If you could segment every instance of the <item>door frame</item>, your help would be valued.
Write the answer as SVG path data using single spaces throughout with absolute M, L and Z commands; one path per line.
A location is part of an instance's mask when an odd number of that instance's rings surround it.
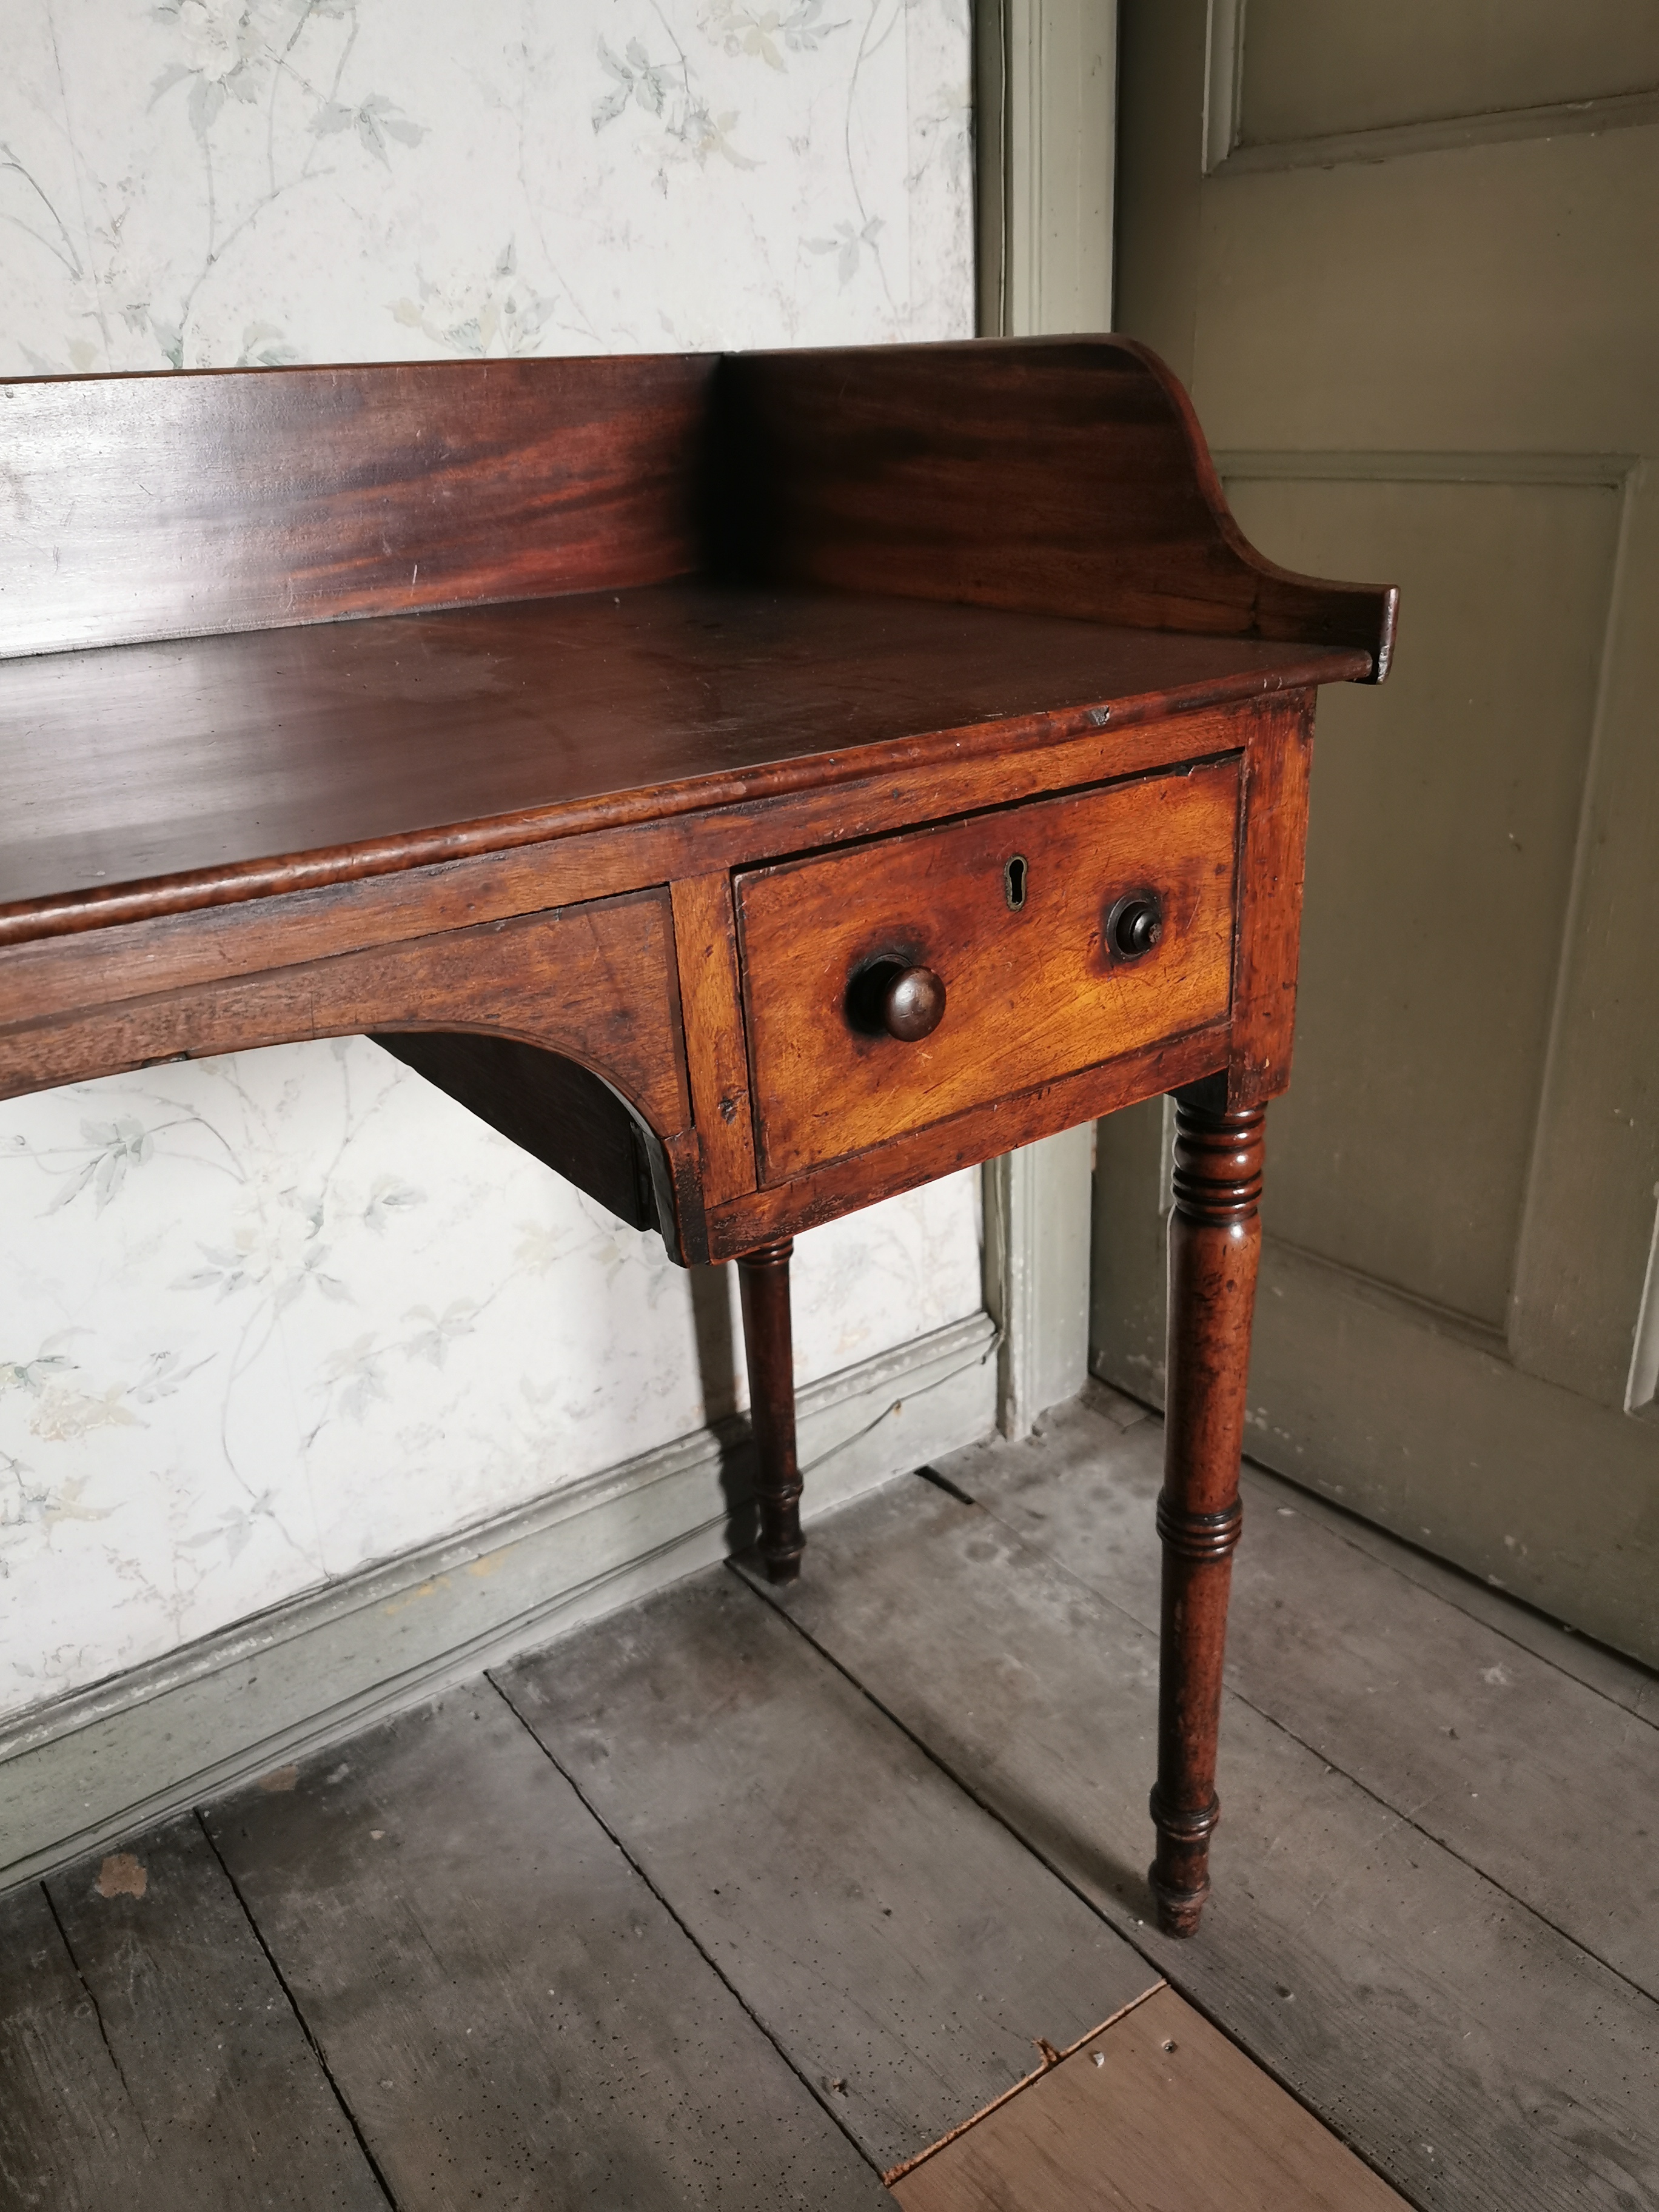
M 1117 0 L 978 0 L 974 18 L 976 259 L 979 334 L 997 337 L 1110 330 L 1112 320 L 1117 57 Z M 1042 1410 L 1080 1391 L 1087 1379 L 1094 1126 L 1086 1125 L 988 1163 L 983 1171 L 985 1299 L 999 1330 L 998 1427 L 1010 1438 L 1028 1435 Z

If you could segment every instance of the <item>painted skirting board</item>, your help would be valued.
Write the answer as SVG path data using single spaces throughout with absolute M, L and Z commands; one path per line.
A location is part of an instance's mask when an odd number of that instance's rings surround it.
M 34 1712 L 0 1734 L 0 1887 L 322 1746 L 465 1676 L 717 1560 L 749 1542 L 750 1462 L 744 1420 L 680 1440 L 391 1562 L 298 1596 L 262 1615 Z M 807 1520 L 990 1432 L 996 1420 L 998 1331 L 981 1312 L 800 1389 L 799 1429 Z

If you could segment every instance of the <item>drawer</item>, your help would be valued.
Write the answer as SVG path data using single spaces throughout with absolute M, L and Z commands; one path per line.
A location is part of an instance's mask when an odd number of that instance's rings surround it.
M 735 882 L 762 1179 L 775 1182 L 977 1106 L 1161 1042 L 1226 1016 L 1231 999 L 1239 769 L 1237 759 L 1041 802 L 740 874 Z M 940 1013 L 928 977 L 944 987 Z

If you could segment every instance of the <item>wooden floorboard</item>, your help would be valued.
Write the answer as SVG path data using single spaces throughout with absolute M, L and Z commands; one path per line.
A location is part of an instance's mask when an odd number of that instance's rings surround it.
M 817 1527 L 801 1586 L 783 1595 L 720 1571 L 570 1638 L 501 1676 L 519 1712 L 483 1680 L 210 1808 L 206 1821 L 176 1820 L 0 1899 L 0 2212 L 283 2212 L 461 2207 L 879 2207 L 878 2173 L 959 2125 L 1035 2063 L 1037 2038 L 1062 2049 L 1164 1972 L 1209 2020 L 1173 2037 L 1193 2073 L 1135 2040 L 1177 1997 L 1150 1998 L 1104 2032 L 1108 2069 L 1064 2060 L 898 2181 L 905 2212 L 1255 2212 L 1389 2203 L 1310 2114 L 1429 2212 L 1644 2212 L 1659 2198 L 1659 1745 L 1650 1676 L 1272 1477 L 1246 1469 L 1246 1540 L 1237 1557 L 1212 1906 L 1192 1944 L 1157 1936 L 1145 1887 L 1157 1673 L 1158 1424 L 1099 1389 L 1024 1444 L 975 1448 L 937 1471 L 976 1504 L 915 1480 Z
M 1143 1960 L 744 1584 L 719 1568 L 504 1669 L 498 1685 L 750 2009 L 884 2171 L 916 2154 L 1040 2065 L 1041 2040 L 1064 2050 L 1157 1980 Z
M 139 2118 L 100 2033 L 97 2015 L 39 1885 L 31 1883 L 0 1899 L 0 2203 L 14 2212 L 95 2212 L 142 2200 L 148 2148 Z M 137 2176 L 140 2188 L 115 2193 L 118 2181 Z
M 1504 1628 L 1475 1616 L 1402 1571 L 1398 1560 L 1350 1541 L 1350 1527 L 1309 1510 L 1313 1502 L 1284 1481 L 1245 1469 L 1245 1536 L 1236 1556 L 1228 1641 L 1230 1686 L 1313 1749 L 1647 1992 L 1659 1998 L 1659 1730 L 1504 1632 L 1514 1626 L 1547 1626 L 1511 1602 Z M 1087 1402 L 1070 1408 L 1030 1443 L 952 1455 L 939 1469 L 1019 1534 L 1150 1628 L 1158 1620 L 1158 1559 L 1152 1514 L 1161 1475 L 1162 1423 L 1150 1419 L 1124 1428 Z
M 6 1900 L 0 1948 L 0 2203 L 125 2212 L 137 2204 L 178 2212 L 385 2212 L 386 2200 L 282 1989 L 194 1817 L 184 1817 L 133 1838 L 125 1850 L 82 1861 Z
M 1194 2008 L 1165 1987 L 892 2184 L 902 2212 L 1404 2212 L 1404 2201 Z
M 1554 1621 L 1495 1584 L 1486 1583 L 1264 1468 L 1246 1468 L 1265 1495 L 1276 1492 L 1311 1521 L 1334 1530 L 1344 1542 L 1386 1565 L 1456 1610 L 1466 1613 L 1659 1729 L 1659 1674 L 1635 1660 Z M 1425 1542 L 1432 1539 L 1432 1529 L 1421 1531 Z
M 1555 2212 L 1568 2203 L 1621 2212 L 1659 2200 L 1659 2006 L 1236 1695 L 1224 1711 L 1215 1893 L 1200 1937 L 1182 1945 L 1155 1933 L 1143 1874 L 1152 1841 L 1144 1805 L 1153 1768 L 1157 1643 L 1148 1629 L 988 1513 L 917 1480 L 818 1523 L 800 1584 L 766 1594 L 979 1796 L 1113 1918 L 1177 1985 L 1415 2203 L 1447 2212 Z
M 495 1690 L 483 1681 L 381 1727 L 213 1808 L 210 1832 L 403 2212 L 485 2207 L 646 2212 L 698 2206 L 860 2212 L 887 2202 L 875 2173 L 754 2024 Z
M 1508 1595 L 1499 1583 L 1485 1582 L 1437 1558 L 1425 1547 L 1434 1539 L 1432 1528 L 1420 1529 L 1421 1544 L 1405 1541 L 1332 1501 L 1246 1461 L 1243 1471 L 1243 1491 L 1272 1508 L 1282 1503 L 1445 1601 L 1454 1610 L 1466 1613 L 1659 1729 L 1659 1675 L 1641 1662 L 1574 1632 Z M 1100 1382 L 1091 1380 L 1080 1397 L 1044 1415 L 1030 1443 L 1061 1460 L 1082 1461 L 1093 1452 L 1095 1417 L 1102 1417 L 1121 1432 L 1147 1421 L 1152 1425 L 1139 1445 L 1147 1464 L 1161 1455 L 1161 1425 L 1156 1413 Z M 959 1479 L 965 1467 L 1027 1449 L 994 1439 L 939 1462 L 940 1469 Z

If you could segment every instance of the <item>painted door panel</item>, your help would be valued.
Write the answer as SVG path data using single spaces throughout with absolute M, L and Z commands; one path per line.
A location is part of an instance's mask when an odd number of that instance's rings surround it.
M 1653 1262 L 1659 1119 L 1659 40 L 1646 12 L 1598 1 L 1565 17 L 1535 4 L 1497 13 L 1471 0 L 1382 12 L 1352 0 L 1133 0 L 1124 10 L 1117 320 L 1188 376 L 1243 526 L 1278 560 L 1334 573 L 1389 573 L 1403 587 L 1400 647 L 1389 685 L 1323 702 L 1314 781 L 1295 1075 L 1269 1119 L 1267 1230 L 1250 1409 L 1255 1455 L 1624 1648 L 1659 1661 L 1659 1416 L 1637 1334 Z M 1153 1397 L 1160 1392 L 1160 1128 L 1150 1111 L 1102 1127 L 1091 1354 L 1097 1371 Z

